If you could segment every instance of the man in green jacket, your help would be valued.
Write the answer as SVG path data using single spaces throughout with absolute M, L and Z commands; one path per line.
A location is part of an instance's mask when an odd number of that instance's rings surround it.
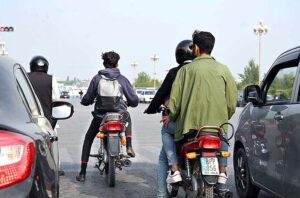
M 170 119 L 176 121 L 175 134 L 175 141 L 181 140 L 190 129 L 198 129 L 205 125 L 214 126 L 219 126 L 222 124 L 227 122 L 235 112 L 237 96 L 237 90 L 235 82 L 232 75 L 226 66 L 216 61 L 210 54 L 214 46 L 215 38 L 210 32 L 195 31 L 193 34 L 193 52 L 196 57 L 193 62 L 182 67 L 177 74 L 177 75 L 172 87 L 169 106 L 170 110 Z M 225 179 L 225 184 L 227 179 L 226 173 L 227 158 L 219 158 L 220 173 L 219 180 Z M 222 141 L 222 150 L 228 150 L 228 146 Z M 164 124 L 168 124 L 168 120 L 164 120 Z

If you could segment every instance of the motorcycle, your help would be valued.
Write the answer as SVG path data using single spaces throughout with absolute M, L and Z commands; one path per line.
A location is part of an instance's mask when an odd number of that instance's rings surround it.
M 125 133 L 126 125 L 125 120 L 122 114 L 118 113 L 106 113 L 103 118 L 100 125 L 99 132 L 96 137 L 99 138 L 100 142 L 98 152 L 97 154 L 91 154 L 90 157 L 96 157 L 97 159 L 95 166 L 100 172 L 101 175 L 103 175 L 103 171 L 107 177 L 107 183 L 109 187 L 115 187 L 115 171 L 117 167 L 120 170 L 122 170 L 122 167 L 131 167 L 131 162 L 128 158 L 130 157 L 125 153 L 126 147 L 126 140 Z
M 229 146 L 229 140 L 233 137 L 233 133 L 228 139 L 223 137 L 224 131 L 223 129 L 226 124 L 232 127 L 232 133 L 233 131 L 233 125 L 229 123 L 223 123 L 220 127 L 214 126 L 205 126 L 197 130 L 191 130 L 180 144 L 182 145 L 178 152 L 178 164 L 181 170 L 182 181 L 177 183 L 167 185 L 167 197 L 177 197 L 179 187 L 182 187 L 186 193 L 186 198 L 205 198 L 222 197 L 229 198 L 233 197 L 233 193 L 230 190 L 220 191 L 213 186 L 218 183 L 219 169 L 218 156 L 223 157 L 229 157 L 230 153 L 227 151 L 217 151 L 221 146 L 221 141 L 226 142 Z M 163 109 L 163 115 L 168 115 L 168 109 Z

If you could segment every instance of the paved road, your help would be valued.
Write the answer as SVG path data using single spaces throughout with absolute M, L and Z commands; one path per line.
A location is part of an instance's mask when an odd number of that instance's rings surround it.
M 126 168 L 121 171 L 117 170 L 116 179 L 116 184 L 115 188 L 110 188 L 106 187 L 105 176 L 99 174 L 98 170 L 94 169 L 95 160 L 91 157 L 88 165 L 86 183 L 80 183 L 75 180 L 75 176 L 79 173 L 81 150 L 85 133 L 92 119 L 91 114 L 92 107 L 84 107 L 79 104 L 79 100 L 69 100 L 75 106 L 75 112 L 72 118 L 68 120 L 59 122 L 60 127 L 59 132 L 60 156 L 61 166 L 65 172 L 65 176 L 60 177 L 60 194 L 62 198 L 94 198 L 98 197 L 105 198 L 146 198 L 155 197 L 156 193 L 156 168 L 161 145 L 160 126 L 160 115 L 146 115 L 142 113 L 147 106 L 146 104 L 140 104 L 139 107 L 129 110 L 131 114 L 133 122 L 133 145 L 137 154 L 136 158 L 132 160 L 133 162 L 131 168 Z M 234 192 L 236 197 L 233 175 L 232 159 L 230 161 L 228 171 L 230 179 L 229 186 Z M 236 124 L 239 112 L 242 110 L 238 109 L 236 114 L 232 118 L 231 123 Z M 95 139 L 92 149 L 92 153 L 96 153 L 97 147 L 97 139 Z M 261 197 L 270 197 L 265 193 L 261 193 Z

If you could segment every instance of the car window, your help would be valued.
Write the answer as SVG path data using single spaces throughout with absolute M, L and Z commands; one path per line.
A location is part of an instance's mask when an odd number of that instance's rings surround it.
M 155 91 L 145 91 L 145 95 L 155 95 Z
M 23 72 L 20 68 L 19 68 L 15 70 L 15 74 L 21 95 L 21 96 L 31 112 L 32 115 L 39 115 L 41 114 L 37 103 L 34 95 L 28 81 Z
M 293 87 L 296 75 L 297 70 L 297 66 L 293 66 L 295 67 L 289 67 L 280 69 L 271 83 L 267 92 L 266 102 L 268 103 L 279 102 L 288 102 L 291 100 L 292 96 Z

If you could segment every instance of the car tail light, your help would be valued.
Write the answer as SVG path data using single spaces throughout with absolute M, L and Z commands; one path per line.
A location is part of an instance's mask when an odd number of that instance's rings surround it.
M 198 138 L 199 146 L 200 149 L 219 149 L 221 146 L 221 141 L 219 137 L 213 136 L 202 136 Z
M 105 132 L 106 131 L 123 131 L 124 129 L 124 125 L 120 122 L 111 121 L 104 123 L 105 124 L 101 127 L 101 131 Z
M 34 164 L 35 158 L 35 145 L 34 141 L 30 138 L 26 136 L 4 130 L 0 130 L 0 189 L 16 184 L 21 182 L 29 177 Z

